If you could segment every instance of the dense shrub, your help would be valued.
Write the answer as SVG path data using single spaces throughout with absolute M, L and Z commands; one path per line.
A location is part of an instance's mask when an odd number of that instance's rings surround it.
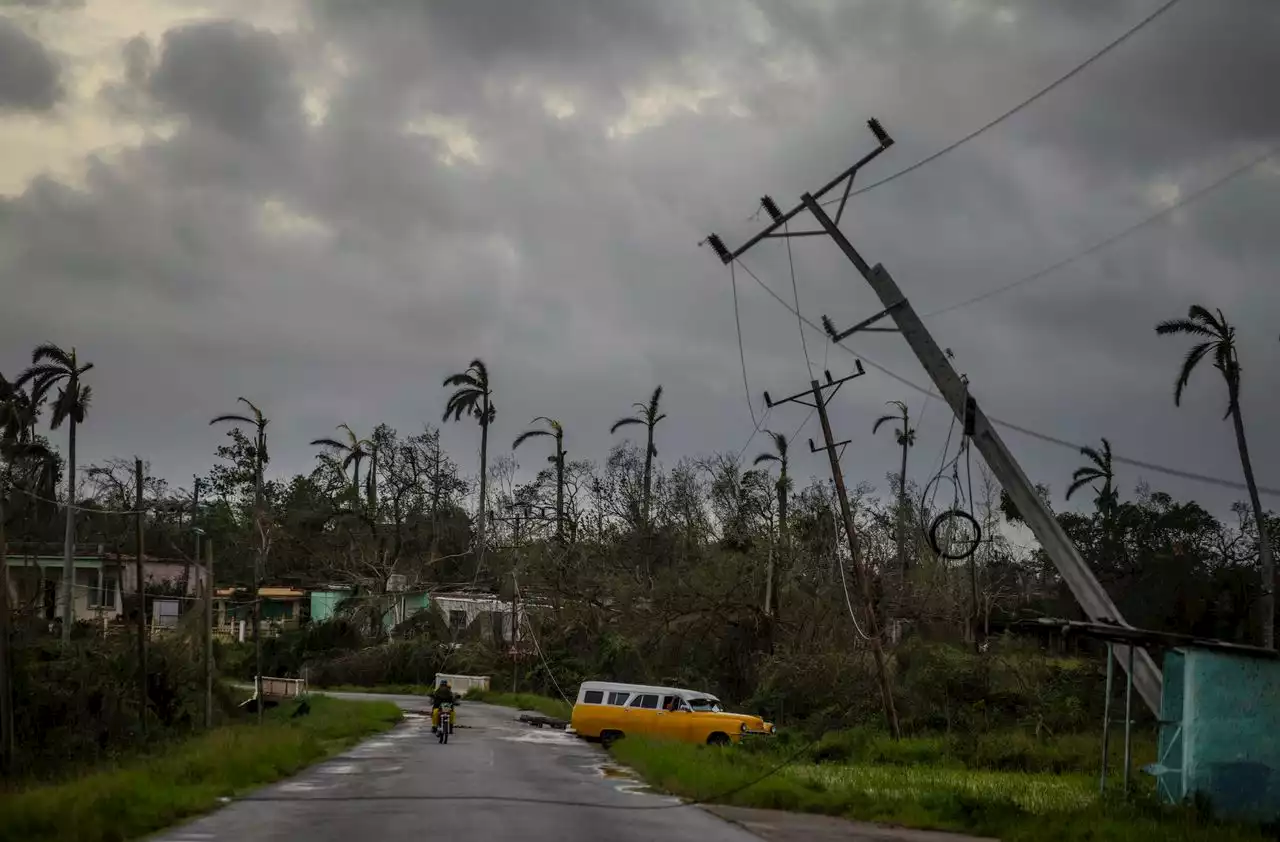
M 893 650 L 891 662 L 897 711 L 902 728 L 908 733 L 974 733 L 1016 725 L 1030 729 L 1033 736 L 1093 728 L 1100 724 L 1104 687 L 1101 665 L 1090 659 L 1057 657 L 1011 641 L 996 641 L 981 655 L 958 645 L 910 641 Z M 745 705 L 780 722 L 816 735 L 835 729 L 864 725 L 882 727 L 884 721 L 873 659 L 866 649 L 852 652 L 793 653 L 781 650 L 764 662 L 758 687 Z
M 290 630 L 273 637 L 264 637 L 262 642 L 264 675 L 283 677 L 300 677 L 305 667 L 313 663 L 365 648 L 366 644 L 357 626 L 345 618 L 338 618 L 326 621 L 308 624 L 300 629 Z M 223 675 L 246 681 L 251 681 L 255 673 L 255 655 L 253 642 L 219 642 L 217 650 L 218 662 Z
M 315 686 L 353 685 L 358 686 L 413 685 L 431 684 L 437 671 L 443 666 L 447 672 L 469 674 L 493 674 L 500 663 L 491 649 L 478 645 L 464 645 L 450 651 L 449 645 L 425 640 L 409 640 L 385 644 L 318 660 L 308 664 L 308 680 Z
M 14 697 L 22 701 L 15 709 L 16 773 L 19 777 L 58 777 L 70 768 L 101 762 L 135 751 L 144 743 L 135 640 L 126 635 L 108 638 L 90 637 L 75 640 L 68 649 L 50 637 L 24 640 L 14 651 Z M 150 641 L 147 656 L 147 741 L 163 741 L 203 724 L 204 674 L 198 652 L 181 636 Z M 233 706 L 220 688 L 214 702 L 221 720 Z

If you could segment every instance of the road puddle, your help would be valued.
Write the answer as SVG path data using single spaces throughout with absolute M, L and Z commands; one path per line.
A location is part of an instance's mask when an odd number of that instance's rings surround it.
M 599 775 L 609 781 L 615 782 L 614 789 L 625 794 L 640 795 L 662 795 L 657 790 L 639 780 L 633 771 L 609 762 L 594 765 L 593 770 Z
M 522 743 L 544 745 L 556 745 L 563 746 L 577 743 L 577 738 L 560 730 L 528 728 L 500 738 L 508 741 Z

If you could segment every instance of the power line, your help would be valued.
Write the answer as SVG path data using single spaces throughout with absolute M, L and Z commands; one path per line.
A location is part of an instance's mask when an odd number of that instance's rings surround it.
M 798 294 L 798 287 L 789 230 L 789 225 L 784 225 L 784 230 L 788 236 L 785 237 L 785 242 L 794 301 L 796 309 L 800 311 L 800 304 Z M 806 364 L 810 379 L 814 379 L 814 372 L 802 323 L 798 318 L 797 323 Z
M 10 490 L 15 491 L 37 501 L 57 506 L 61 508 L 69 508 L 82 513 L 108 515 L 119 515 L 124 516 L 150 513 L 165 508 L 165 503 L 153 503 L 149 506 L 142 509 L 112 509 L 104 507 L 90 506 L 75 504 L 68 504 L 62 501 L 42 496 L 17 485 L 10 484 Z
M 733 294 L 734 313 L 743 384 L 748 407 L 751 414 L 752 420 L 758 431 L 760 423 L 757 419 L 751 399 L 751 394 L 748 382 L 738 296 L 738 290 L 736 280 L 736 273 L 731 263 L 730 272 Z
M 738 451 L 734 462 L 740 463 L 744 454 L 760 431 L 772 410 L 767 405 L 764 411 L 755 423 L 753 431 L 744 444 Z
M 823 202 L 824 206 L 840 202 L 847 198 L 863 194 L 895 180 L 926 165 L 983 134 L 992 128 L 1018 113 L 1074 77 L 1127 40 L 1179 2 L 1179 0 L 1168 0 L 1153 12 L 1077 66 L 1032 96 L 975 130 L 928 156 L 900 170 L 849 193 L 847 197 L 834 199 Z
M 963 308 L 1028 284 L 1053 273 L 1081 259 L 1096 253 L 1203 197 L 1266 161 L 1280 151 L 1280 144 L 1276 144 L 1261 155 L 1230 171 L 1221 177 L 1175 203 L 1108 237 L 1095 243 L 1087 248 L 1028 275 L 962 301 L 922 315 L 921 318 L 931 318 Z
M 533 628 L 532 623 L 526 612 L 521 618 L 524 622 L 524 626 L 528 629 L 529 636 L 533 641 L 538 655 L 546 672 L 557 692 L 565 703 L 571 706 L 575 703 L 562 690 L 544 654 Z M 518 599 L 523 599 L 514 572 L 513 575 L 513 589 Z
M 1249 487 L 1241 483 L 1112 454 L 1113 461 L 1146 470 L 1235 490 L 1247 491 Z M 901 384 L 931 398 L 943 399 L 930 389 L 919 385 L 847 346 L 842 341 L 835 344 L 847 353 Z M 1039 440 L 1079 452 L 1083 446 L 1072 442 L 994 417 L 987 416 L 991 423 Z M 815 332 L 826 336 L 826 331 L 806 316 L 800 315 L 790 304 L 763 281 L 739 258 L 738 262 L 754 281 L 782 306 L 801 318 L 805 325 Z M 1258 486 L 1258 493 L 1280 498 L 1280 489 Z

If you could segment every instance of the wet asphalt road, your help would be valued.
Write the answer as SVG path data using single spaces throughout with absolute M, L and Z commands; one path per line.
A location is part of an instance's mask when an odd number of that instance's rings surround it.
M 153 837 L 164 842 L 254 842 L 420 842 L 425 838 L 470 842 L 517 840 L 524 842 L 642 842 L 759 842 L 759 838 L 696 807 L 680 805 L 675 799 L 643 791 L 639 782 L 617 775 L 602 751 L 560 731 L 533 728 L 516 721 L 513 710 L 463 701 L 458 707 L 458 728 L 446 746 L 436 743 L 427 718 L 409 715 L 403 724 L 293 778 L 266 788 L 203 818 Z M 364 696 L 394 701 L 407 711 L 421 710 L 429 704 L 423 697 Z

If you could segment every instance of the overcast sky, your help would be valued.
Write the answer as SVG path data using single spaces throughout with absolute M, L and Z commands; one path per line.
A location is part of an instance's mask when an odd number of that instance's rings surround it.
M 571 458 L 604 458 L 612 422 L 661 382 L 669 415 L 658 433 L 662 459 L 742 448 L 753 427 L 744 394 L 728 270 L 698 241 L 714 229 L 732 245 L 754 232 L 762 193 L 788 208 L 874 146 L 864 121 L 877 116 L 898 142 L 862 175 L 868 182 L 914 163 L 1035 93 L 1156 9 L 1158 0 L 990 0 L 683 0 L 270 0 L 0 0 L 0 372 L 17 374 L 36 342 L 55 341 L 93 362 L 94 405 L 79 440 L 84 461 L 139 454 L 179 485 L 207 469 L 223 434 L 206 423 L 247 395 L 271 416 L 275 471 L 307 471 L 315 455 L 308 443 L 344 422 L 363 432 L 384 421 L 404 431 L 439 423 L 446 395 L 440 381 L 478 355 L 489 364 L 496 392 L 498 452 L 538 414 L 562 420 Z M 843 226 L 869 260 L 887 265 L 921 314 L 944 308 L 1052 264 L 1174 203 L 1280 142 L 1280 7 L 1272 0 L 1184 0 L 1104 58 L 989 133 L 851 203 Z M 1036 282 L 927 320 L 989 414 L 1077 443 L 1109 436 L 1117 454 L 1239 481 L 1241 473 L 1219 376 L 1206 366 L 1175 410 L 1171 386 L 1187 340 L 1155 337 L 1153 325 L 1198 303 L 1222 308 L 1239 327 L 1246 418 L 1260 483 L 1280 487 L 1280 281 L 1280 159 L 1266 161 L 1155 224 Z M 851 480 L 884 483 L 897 461 L 892 435 L 869 433 L 886 400 L 905 399 L 922 422 L 911 475 L 924 481 L 936 467 L 949 419 L 942 405 L 872 369 L 844 388 L 830 410 Z M 741 315 L 752 400 L 801 391 L 809 378 L 795 318 L 739 272 Z M 880 309 L 875 297 L 825 237 L 792 242 L 801 309 L 849 324 Z M 1062 494 L 1079 455 L 1010 431 L 1004 435 L 1030 476 Z M 929 380 L 899 336 L 866 333 L 851 346 L 918 385 Z M 1244 494 L 1120 466 L 1125 490 L 1141 480 L 1221 509 Z M 746 264 L 781 294 L 792 296 L 785 245 L 771 239 L 748 254 Z M 812 364 L 846 374 L 852 357 L 809 335 Z M 477 428 L 448 424 L 445 444 L 470 468 Z M 807 410 L 776 409 L 765 426 L 791 434 Z M 804 452 L 797 474 L 823 474 L 823 463 Z

